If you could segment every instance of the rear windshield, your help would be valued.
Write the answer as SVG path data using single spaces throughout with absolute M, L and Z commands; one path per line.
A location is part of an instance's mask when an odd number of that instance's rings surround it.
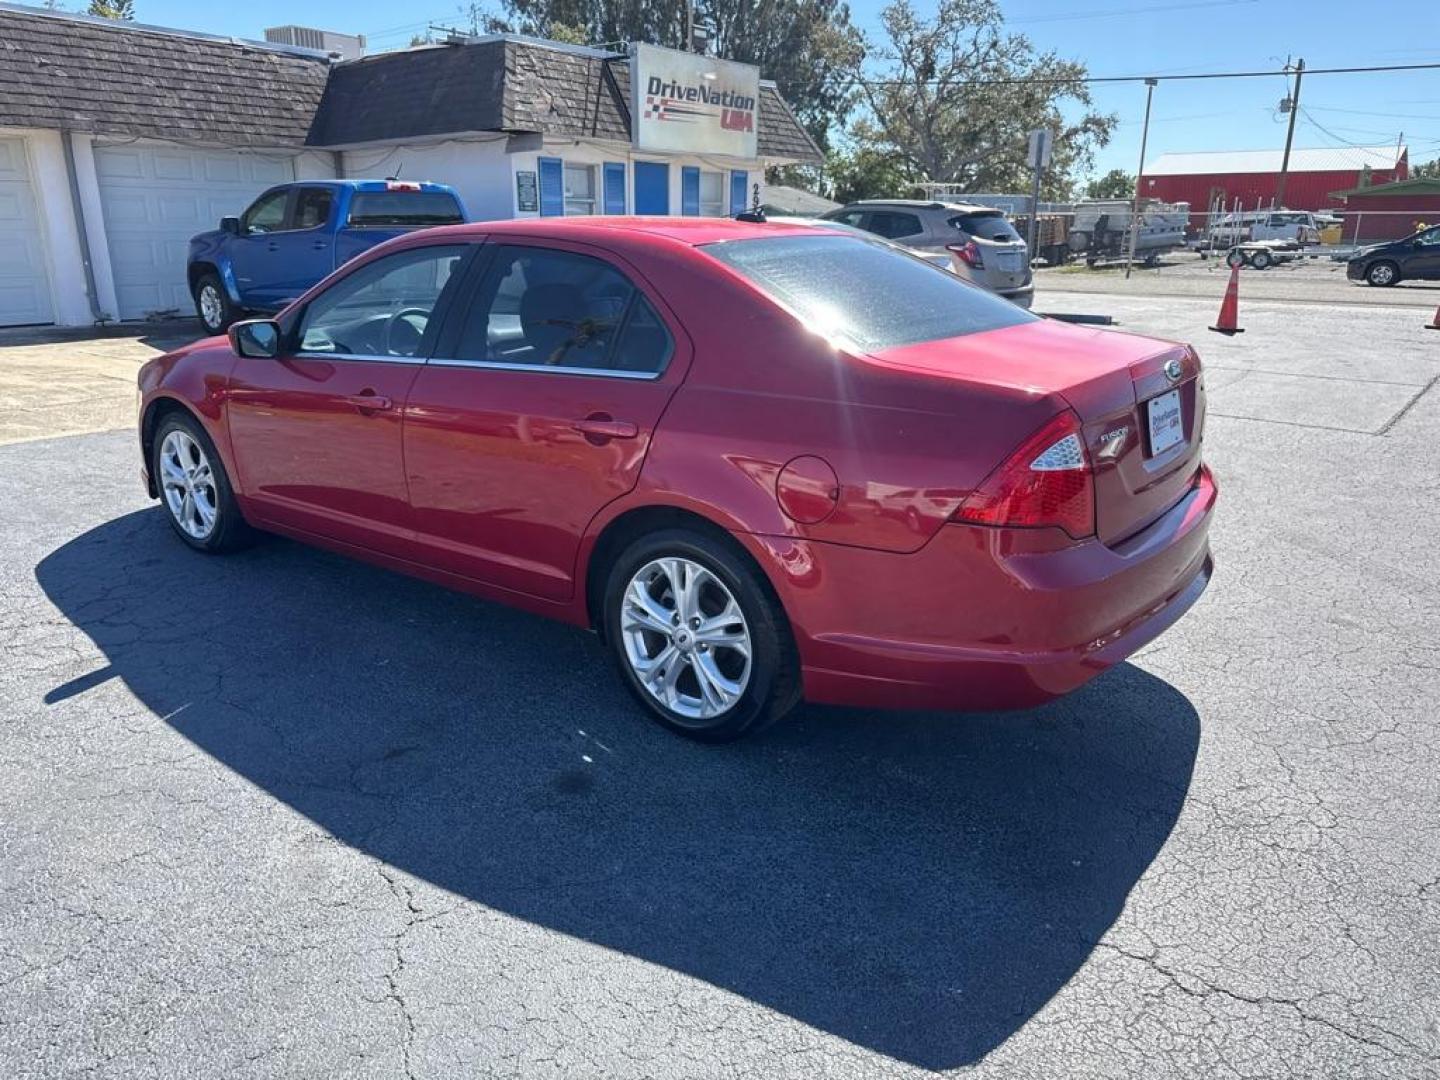
M 949 224 L 973 237 L 986 240 L 1002 242 L 1016 242 L 1022 239 L 1007 218 L 998 214 L 962 214 L 949 219 Z
M 948 270 L 939 269 L 883 243 L 836 234 L 832 236 L 787 236 L 732 241 L 705 245 L 705 252 L 740 272 L 775 299 L 793 310 L 807 325 L 828 337 L 842 337 L 868 351 L 949 338 L 1016 325 L 1037 318 L 1004 299 L 967 284 Z
M 380 191 L 376 192 L 355 192 L 352 201 L 348 223 L 355 226 L 390 226 L 419 227 L 459 223 L 464 220 L 457 200 L 452 194 L 442 191 Z

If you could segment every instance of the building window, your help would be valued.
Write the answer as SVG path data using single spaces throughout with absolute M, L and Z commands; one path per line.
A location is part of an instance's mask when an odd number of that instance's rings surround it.
M 699 215 L 721 217 L 726 216 L 725 203 L 725 174 L 721 172 L 701 170 L 700 174 Z
M 595 166 L 565 164 L 564 169 L 565 215 L 590 215 L 595 213 L 596 203 Z

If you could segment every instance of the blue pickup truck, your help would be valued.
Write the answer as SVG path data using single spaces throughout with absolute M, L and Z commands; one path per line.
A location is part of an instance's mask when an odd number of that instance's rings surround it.
M 221 333 L 248 312 L 275 312 L 356 255 L 388 239 L 416 229 L 466 221 L 464 210 L 456 191 L 442 184 L 391 179 L 302 181 L 273 187 L 259 196 L 241 216 L 222 218 L 219 229 L 197 235 L 190 240 L 187 277 L 199 318 L 209 333 Z

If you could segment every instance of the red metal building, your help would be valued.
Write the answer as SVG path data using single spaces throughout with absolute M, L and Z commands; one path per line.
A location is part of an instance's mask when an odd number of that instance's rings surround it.
M 1395 183 L 1355 188 L 1332 193 L 1345 204 L 1342 234 L 1344 241 L 1366 243 L 1403 238 L 1424 226 L 1440 224 L 1440 178 L 1418 178 Z
M 1172 202 L 1189 202 L 1192 211 L 1191 224 L 1198 229 L 1204 225 L 1204 214 L 1217 197 L 1228 211 L 1238 199 L 1246 211 L 1274 204 L 1283 151 L 1278 150 L 1165 153 L 1146 166 L 1140 182 L 1139 194 Z M 1338 208 L 1343 204 L 1334 194 L 1367 183 L 1378 185 L 1408 178 L 1407 150 L 1403 146 L 1353 147 L 1306 149 L 1292 149 L 1284 199 L 1286 209 L 1315 210 Z

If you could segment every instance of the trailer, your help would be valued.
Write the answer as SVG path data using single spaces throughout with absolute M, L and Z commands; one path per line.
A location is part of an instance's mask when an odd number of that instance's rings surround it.
M 1133 212 L 1130 200 L 1087 200 L 1076 205 L 1073 223 L 1067 239 L 1069 249 L 1091 266 L 1127 258 L 1132 249 L 1136 259 L 1148 265 L 1155 265 L 1161 254 L 1185 247 L 1185 232 L 1189 217 L 1189 207 L 1183 204 L 1169 204 L 1150 199 L 1140 199 L 1138 203 L 1138 214 Z

